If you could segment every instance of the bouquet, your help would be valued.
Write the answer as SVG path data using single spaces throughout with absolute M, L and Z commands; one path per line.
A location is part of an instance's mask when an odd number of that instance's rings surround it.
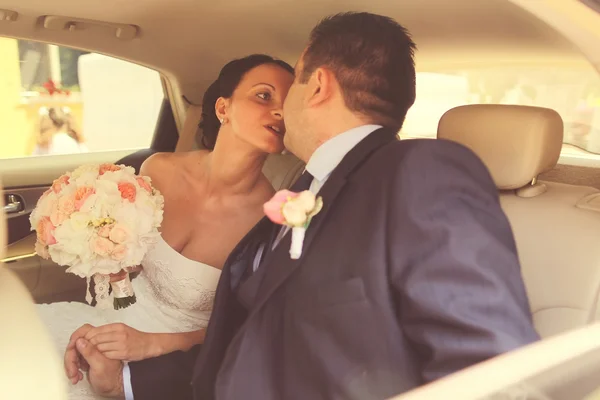
M 109 282 L 113 296 L 113 308 L 118 309 L 127 307 L 136 301 L 129 275 L 123 273 L 123 279 L 112 283 L 109 276 L 139 265 L 149 248 L 156 243 L 159 233 L 158 229 L 162 223 L 164 199 L 160 192 L 152 187 L 150 178 L 136 175 L 134 169 L 123 165 L 103 164 L 99 165 L 84 165 L 56 179 L 49 190 L 42 195 L 30 217 L 31 229 L 36 231 L 37 237 L 35 249 L 40 258 L 50 259 L 61 266 L 69 266 L 66 271 L 87 279 L 87 291 L 86 300 L 90 305 L 93 299 L 90 293 L 90 280 L 94 278 L 96 306 L 103 308 L 110 307 Z

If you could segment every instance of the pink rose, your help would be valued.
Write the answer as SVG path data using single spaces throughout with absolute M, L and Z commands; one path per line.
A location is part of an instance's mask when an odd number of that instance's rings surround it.
M 97 236 L 98 237 L 93 238 L 91 242 L 91 247 L 92 251 L 102 257 L 109 256 L 113 251 L 115 247 L 115 244 L 109 240 L 109 239 Z
M 69 196 L 61 196 L 58 202 L 58 207 L 53 210 L 50 215 L 50 219 L 54 226 L 58 226 L 62 224 L 75 210 L 75 201 L 73 197 Z
M 56 240 L 53 234 L 56 227 L 52 223 L 49 217 L 42 217 L 38 224 L 36 228 L 37 237 L 41 244 L 41 245 L 46 246 L 56 244 Z
M 130 231 L 129 231 L 128 227 L 122 224 L 115 224 L 110 231 L 109 235 L 109 239 L 113 242 L 119 244 L 125 243 L 129 239 L 130 235 Z
M 126 257 L 127 253 L 127 248 L 124 244 L 119 244 L 114 247 L 114 248 L 111 254 L 111 258 L 115 261 L 121 261 Z
M 113 226 L 113 224 L 107 224 L 109 225 L 104 225 L 100 227 L 97 233 L 100 237 L 108 238 L 110 234 L 110 232 Z
M 75 208 L 78 212 L 79 211 L 85 202 L 91 195 L 95 194 L 95 189 L 91 187 L 81 187 L 76 190 L 74 197 L 75 203 Z
M 58 178 L 59 179 L 54 180 L 51 188 L 55 193 L 59 193 L 62 189 L 62 185 L 67 185 L 69 182 L 69 178 L 67 175 L 63 175 Z
M 300 194 L 287 190 L 281 190 L 276 193 L 268 202 L 264 204 L 263 209 L 266 216 L 273 222 L 277 224 L 285 224 L 285 219 L 282 212 L 284 204 L 289 200 L 298 196 Z
M 136 196 L 136 188 L 134 184 L 126 182 L 122 182 L 118 184 L 118 189 L 121 193 L 121 197 L 128 200 L 132 203 L 135 202 Z
M 142 177 L 138 177 L 140 176 L 136 177 L 136 180 L 139 186 L 147 191 L 147 192 L 152 193 L 152 189 L 149 183 Z
M 111 172 L 120 171 L 121 169 L 121 167 L 119 167 L 114 164 L 100 164 L 100 169 L 99 167 L 98 173 L 99 175 L 103 175 L 107 172 Z
M 47 246 L 43 245 L 40 241 L 36 241 L 35 246 L 35 251 L 38 256 L 46 260 L 50 258 L 50 257 Z
M 116 165 L 106 163 L 108 164 L 101 164 L 99 168 L 99 175 L 102 175 L 107 172 L 113 172 L 121 170 L 121 168 Z

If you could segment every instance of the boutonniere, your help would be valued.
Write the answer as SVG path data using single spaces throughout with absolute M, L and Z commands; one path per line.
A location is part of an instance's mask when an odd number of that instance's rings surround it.
M 266 216 L 274 223 L 291 227 L 292 231 L 292 235 L 290 251 L 290 256 L 293 260 L 301 257 L 305 233 L 313 217 L 321 211 L 323 204 L 322 198 L 316 196 L 311 192 L 307 190 L 299 193 L 292 192 L 287 190 L 281 190 L 275 194 L 271 200 L 264 204 L 264 211 Z

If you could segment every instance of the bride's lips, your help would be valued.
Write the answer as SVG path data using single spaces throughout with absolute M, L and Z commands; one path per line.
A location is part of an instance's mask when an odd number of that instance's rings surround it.
M 265 125 L 265 128 L 275 135 L 278 136 L 283 136 L 285 133 L 285 128 L 279 125 L 271 124 L 273 125 Z

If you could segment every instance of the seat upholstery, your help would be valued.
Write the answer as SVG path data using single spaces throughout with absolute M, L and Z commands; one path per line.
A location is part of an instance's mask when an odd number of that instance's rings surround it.
M 429 400 L 433 399 L 488 400 L 512 399 L 531 400 L 600 400 L 600 386 L 597 378 L 600 373 L 600 322 L 592 325 L 559 335 L 550 339 L 537 342 L 483 362 L 398 396 L 389 400 Z
M 501 204 L 510 221 L 515 236 L 524 279 L 531 304 L 535 326 L 542 337 L 553 335 L 600 319 L 600 250 L 597 245 L 600 241 L 600 190 L 589 187 L 537 181 L 537 175 L 555 168 L 562 144 L 563 123 L 559 115 L 552 110 L 534 107 L 499 105 L 470 105 L 452 109 L 441 118 L 438 129 L 438 138 L 456 141 L 472 149 L 488 168 L 499 190 Z
M 301 174 L 304 166 L 303 162 L 290 153 L 284 154 L 274 154 L 269 156 L 262 171 L 272 184 L 275 190 L 289 188 Z M 199 138 L 201 134 L 201 130 L 198 127 L 201 117 L 201 106 L 194 105 L 190 105 L 187 110 L 186 119 L 184 125 L 180 134 L 180 138 L 175 151 L 189 151 L 198 149 Z
M 59 400 L 66 399 L 66 382 L 60 357 L 56 352 L 55 347 L 38 316 L 30 294 L 14 273 L 0 263 L 0 394 L 3 399 L 36 399 Z M 5 217 L 2 210 L 4 196 L 0 196 L 0 259 L 4 256 L 6 245 L 6 226 Z

